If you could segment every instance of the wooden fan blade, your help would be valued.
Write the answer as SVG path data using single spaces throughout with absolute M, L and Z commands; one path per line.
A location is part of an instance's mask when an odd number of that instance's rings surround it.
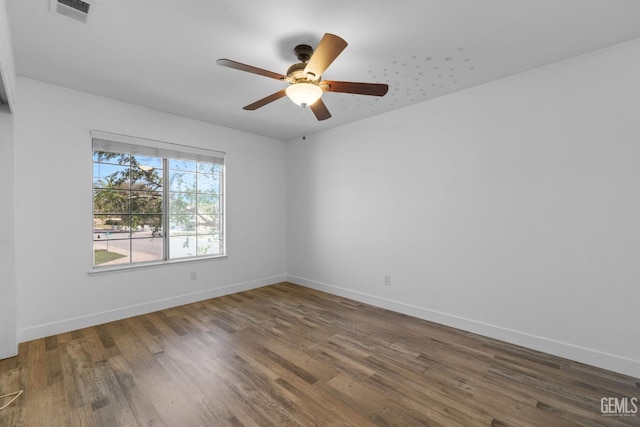
M 312 75 L 312 79 L 319 79 L 320 77 L 329 66 L 346 47 L 348 42 L 337 36 L 329 33 L 326 33 L 320 41 L 314 52 L 306 65 L 304 72 Z
M 266 97 L 244 107 L 242 108 L 245 110 L 255 110 L 261 107 L 279 99 L 286 95 L 286 91 L 287 90 L 283 89 L 279 91 Z
M 319 84 L 325 91 L 332 92 L 337 92 L 375 96 L 384 96 L 388 90 L 388 84 L 354 82 L 334 81 L 324 81 Z
M 279 80 L 284 80 L 285 76 L 281 74 L 248 65 L 244 64 L 234 61 L 227 59 L 223 58 L 218 60 L 215 62 L 219 65 L 239 70 L 248 72 L 267 77 Z
M 317 119 L 318 120 L 320 121 L 328 119 L 332 116 L 331 115 L 328 109 L 320 97 L 316 102 L 311 105 L 310 108 L 313 112 Z

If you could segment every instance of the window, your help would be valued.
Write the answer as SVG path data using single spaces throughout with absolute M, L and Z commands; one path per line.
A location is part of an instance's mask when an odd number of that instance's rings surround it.
M 93 131 L 93 264 L 95 268 L 219 256 L 225 255 L 224 184 L 224 153 L 149 140 Z

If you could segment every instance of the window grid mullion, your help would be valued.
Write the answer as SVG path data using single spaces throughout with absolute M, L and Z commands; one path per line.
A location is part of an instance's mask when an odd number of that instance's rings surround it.
M 132 206 L 133 202 L 132 195 L 132 191 L 133 171 L 131 163 L 131 154 L 129 154 L 129 164 L 128 195 L 128 204 L 129 208 L 128 211 L 129 245 L 129 262 L 130 264 L 134 263 L 133 256 L 133 221 Z
M 169 227 L 169 201 L 170 197 L 169 180 L 169 160 L 164 157 L 162 161 L 163 167 L 163 197 L 162 208 L 163 252 L 163 258 L 165 261 L 170 259 L 170 251 L 169 236 L 170 232 Z
M 199 198 L 198 187 L 199 175 L 198 164 L 196 161 L 195 180 L 195 191 L 194 195 L 195 199 L 195 210 L 194 214 L 195 218 L 195 252 L 197 257 L 199 254 L 198 248 L 199 240 L 199 214 L 198 216 L 199 210 Z

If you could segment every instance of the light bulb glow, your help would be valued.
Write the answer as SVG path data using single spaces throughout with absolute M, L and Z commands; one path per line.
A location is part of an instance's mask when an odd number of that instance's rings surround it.
M 303 105 L 309 106 L 316 102 L 322 95 L 323 91 L 319 86 L 311 83 L 295 83 L 286 88 L 286 92 L 287 96 L 295 103 L 302 106 Z

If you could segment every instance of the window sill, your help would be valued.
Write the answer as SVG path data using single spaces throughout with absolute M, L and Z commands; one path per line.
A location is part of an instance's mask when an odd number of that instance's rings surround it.
M 93 268 L 87 273 L 91 276 L 124 272 L 129 271 L 149 269 L 154 269 L 173 265 L 189 263 L 197 263 L 205 261 L 218 260 L 229 258 L 225 253 L 224 255 L 206 256 L 207 257 L 190 258 L 143 263 L 120 265 Z

